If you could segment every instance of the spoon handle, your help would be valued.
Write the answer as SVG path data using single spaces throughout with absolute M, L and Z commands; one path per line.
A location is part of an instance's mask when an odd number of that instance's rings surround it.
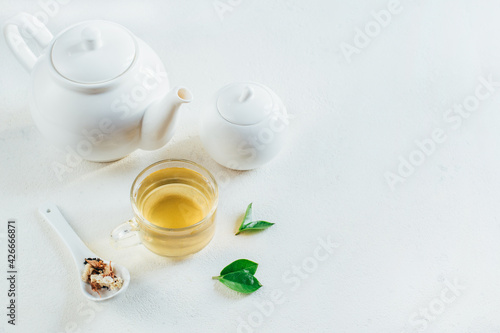
M 85 258 L 92 257 L 97 257 L 81 240 L 68 223 L 61 213 L 56 205 L 51 203 L 47 203 L 39 207 L 39 212 L 53 228 L 64 242 L 72 254 L 77 267 L 83 267 L 83 262 Z

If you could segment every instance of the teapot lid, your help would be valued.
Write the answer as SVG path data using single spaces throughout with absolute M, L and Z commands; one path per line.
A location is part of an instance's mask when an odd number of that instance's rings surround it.
M 112 22 L 95 20 L 97 21 L 91 21 L 83 22 L 72 27 L 65 31 L 56 40 L 52 48 L 51 55 L 52 63 L 58 73 L 67 79 L 78 83 L 89 84 L 106 82 L 116 78 L 122 74 L 131 66 L 136 54 L 136 46 L 135 39 L 129 31 L 120 25 Z
M 217 108 L 221 116 L 228 121 L 237 125 L 253 125 L 263 120 L 273 109 L 273 98 L 268 88 L 260 84 L 247 82 L 248 83 L 233 83 L 221 89 L 218 96 L 217 103 Z

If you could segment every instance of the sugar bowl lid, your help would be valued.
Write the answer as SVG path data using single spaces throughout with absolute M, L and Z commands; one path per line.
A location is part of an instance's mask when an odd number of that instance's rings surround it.
M 125 28 L 118 24 L 106 21 L 95 20 L 93 21 L 86 21 L 71 27 L 65 31 L 58 37 L 53 45 L 51 52 L 51 58 L 53 66 L 59 74 L 67 79 L 78 83 L 87 84 L 100 83 L 112 80 L 124 73 L 131 66 L 136 55 L 136 44 L 135 39 L 131 33 Z
M 261 84 L 249 82 L 243 82 L 239 83 L 233 83 L 224 87 L 219 91 L 216 104 L 220 115 L 226 120 L 236 125 L 246 126 L 256 124 L 265 119 L 270 114 L 273 109 L 274 104 L 273 97 L 268 88 Z

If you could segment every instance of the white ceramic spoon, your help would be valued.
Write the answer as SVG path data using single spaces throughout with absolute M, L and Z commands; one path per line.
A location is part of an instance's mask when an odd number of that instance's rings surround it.
M 124 267 L 113 263 L 113 269 L 117 275 L 123 279 L 123 286 L 119 289 L 114 291 L 103 289 L 99 291 L 101 296 L 92 290 L 90 285 L 82 280 L 81 277 L 84 267 L 84 262 L 85 258 L 98 258 L 81 240 L 74 231 L 62 215 L 58 208 L 55 204 L 48 203 L 39 207 L 39 212 L 54 229 L 64 242 L 72 254 L 79 273 L 78 278 L 83 294 L 88 298 L 95 301 L 102 301 L 113 297 L 125 291 L 129 285 L 130 279 L 130 272 Z M 110 262 L 101 258 L 107 265 Z

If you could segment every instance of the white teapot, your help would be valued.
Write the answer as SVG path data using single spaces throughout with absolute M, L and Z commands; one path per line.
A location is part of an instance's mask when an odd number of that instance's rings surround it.
M 32 116 L 41 133 L 53 143 L 63 149 L 72 149 L 85 159 L 93 161 L 113 161 L 124 157 L 136 149 L 153 150 L 161 148 L 172 137 L 180 104 L 192 101 L 192 95 L 188 89 L 179 86 L 170 91 L 168 78 L 164 66 L 156 53 L 145 43 L 122 26 L 112 22 L 98 20 L 86 21 L 69 27 L 54 38 L 44 25 L 36 18 L 26 13 L 20 13 L 5 24 L 4 31 L 7 43 L 15 56 L 32 76 L 32 91 L 30 105 Z M 24 36 L 32 37 L 42 49 L 40 56 L 36 57 L 25 42 Z

